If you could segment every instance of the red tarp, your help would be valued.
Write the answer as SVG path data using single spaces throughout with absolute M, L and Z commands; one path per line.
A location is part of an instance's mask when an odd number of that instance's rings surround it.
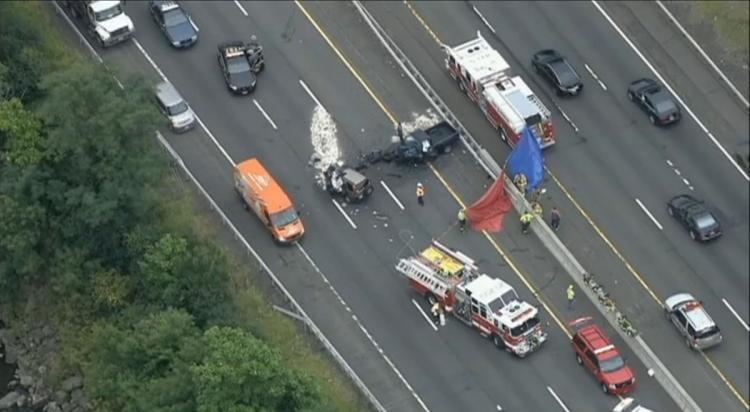
M 504 217 L 511 211 L 513 207 L 511 199 L 505 189 L 505 178 L 503 173 L 499 177 L 482 197 L 467 209 L 467 217 L 473 228 L 478 231 L 485 230 L 491 232 L 499 232 L 502 230 Z

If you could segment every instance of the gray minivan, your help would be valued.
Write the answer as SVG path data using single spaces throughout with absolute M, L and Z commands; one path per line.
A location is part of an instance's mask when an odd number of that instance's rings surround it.
M 192 110 L 177 91 L 174 86 L 167 82 L 161 82 L 156 87 L 156 99 L 157 105 L 160 111 L 169 121 L 168 125 L 172 131 L 179 133 L 185 132 L 193 128 L 196 122 L 195 117 Z

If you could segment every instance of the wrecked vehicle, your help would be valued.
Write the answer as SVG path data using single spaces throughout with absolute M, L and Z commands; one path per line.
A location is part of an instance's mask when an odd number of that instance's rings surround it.
M 316 178 L 319 187 L 333 196 L 343 198 L 349 203 L 356 203 L 364 200 L 373 193 L 374 188 L 369 179 L 359 172 L 367 166 L 350 167 L 340 161 L 335 164 L 330 165 L 324 169 L 320 170 Z M 318 165 L 320 160 L 314 156 L 311 163 Z
M 400 136 L 387 149 L 376 151 L 365 156 L 365 160 L 371 163 L 376 163 L 380 161 L 384 161 L 389 162 L 393 161 L 404 164 L 418 164 L 432 160 L 442 154 L 449 153 L 460 138 L 458 131 L 445 120 L 435 125 L 424 130 L 418 129 L 405 137 Z

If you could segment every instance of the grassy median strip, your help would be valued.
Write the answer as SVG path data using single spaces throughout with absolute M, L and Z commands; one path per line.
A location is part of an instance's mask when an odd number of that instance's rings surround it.
M 747 55 L 750 41 L 750 35 L 749 31 L 750 23 L 750 7 L 747 1 L 704 0 L 700 1 L 701 9 L 706 19 L 714 24 L 717 29 L 719 35 L 723 37 L 733 51 L 738 51 Z

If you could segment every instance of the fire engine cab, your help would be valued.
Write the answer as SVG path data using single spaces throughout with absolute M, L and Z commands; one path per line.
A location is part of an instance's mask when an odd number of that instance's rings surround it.
M 476 38 L 454 47 L 442 46 L 447 56 L 445 62 L 447 70 L 458 86 L 473 102 L 477 103 L 488 120 L 500 133 L 502 139 L 512 147 L 520 140 L 522 131 L 527 127 L 531 128 L 536 136 L 542 149 L 555 145 L 555 133 L 551 118 L 551 113 L 537 96 L 533 93 L 520 76 L 514 76 L 508 63 L 497 50 L 493 49 L 478 30 Z
M 467 325 L 479 330 L 480 334 L 491 339 L 496 346 L 522 358 L 539 348 L 547 338 L 547 334 L 543 329 L 538 315 L 538 309 L 527 302 L 521 301 L 512 286 L 503 281 L 480 273 L 474 261 L 459 251 L 453 250 L 435 241 L 418 255 L 400 259 L 396 267 L 397 271 L 408 278 L 411 287 L 427 299 L 431 306 L 438 301 L 446 310 Z

